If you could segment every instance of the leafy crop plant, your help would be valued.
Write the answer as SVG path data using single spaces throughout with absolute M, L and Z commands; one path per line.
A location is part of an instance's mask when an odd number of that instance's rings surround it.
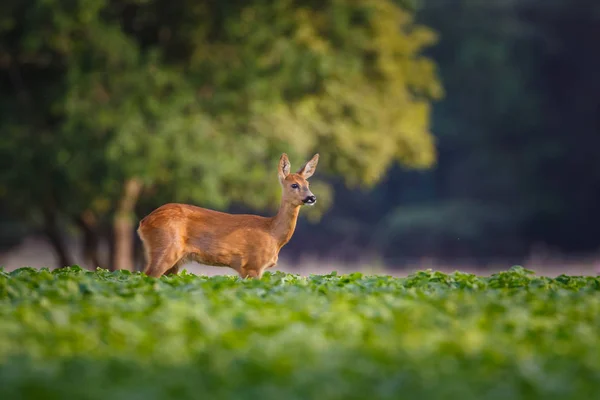
M 462 273 L 419 272 L 404 278 L 361 274 L 296 276 L 279 272 L 267 273 L 259 280 L 246 280 L 233 276 L 204 277 L 186 273 L 154 279 L 139 273 L 94 271 L 74 267 L 56 270 L 24 268 L 11 272 L 0 271 L 0 399 L 128 399 L 323 399 L 503 399 L 593 399 L 600 393 L 600 277 L 542 277 L 520 267 L 486 277 Z

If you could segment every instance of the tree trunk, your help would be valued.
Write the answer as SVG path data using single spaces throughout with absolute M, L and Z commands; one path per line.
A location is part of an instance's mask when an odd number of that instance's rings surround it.
M 44 232 L 55 253 L 58 265 L 56 266 L 59 268 L 65 267 L 73 265 L 72 261 L 63 237 L 58 226 L 55 210 L 45 209 L 43 210 L 44 224 Z
M 94 269 L 98 267 L 102 267 L 99 257 L 98 249 L 99 243 L 99 236 L 96 217 L 91 211 L 87 210 L 75 219 L 76 222 L 83 234 L 83 241 L 82 254 L 84 259 L 88 266 Z
M 104 265 L 108 266 L 108 269 L 113 270 L 114 263 L 115 257 L 115 232 L 113 226 L 113 224 L 109 224 L 107 228 L 103 230 L 103 234 L 106 238 L 108 247 L 108 254 L 104 257 L 105 263 Z
M 133 271 L 135 263 L 134 258 L 134 209 L 138 199 L 142 187 L 141 183 L 136 179 L 130 179 L 125 182 L 123 193 L 116 211 L 113 224 L 114 238 L 114 251 L 113 270 L 117 270 L 121 269 Z

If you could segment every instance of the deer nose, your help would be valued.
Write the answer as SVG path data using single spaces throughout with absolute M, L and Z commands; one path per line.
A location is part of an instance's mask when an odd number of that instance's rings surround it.
M 308 196 L 303 200 L 303 203 L 308 204 L 314 204 L 316 201 L 316 196 L 312 195 Z

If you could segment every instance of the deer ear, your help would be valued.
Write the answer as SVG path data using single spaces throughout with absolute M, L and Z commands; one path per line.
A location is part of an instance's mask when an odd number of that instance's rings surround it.
M 278 174 L 280 181 L 282 181 L 289 175 L 290 171 L 291 164 L 290 163 L 288 157 L 286 153 L 282 153 L 279 163 L 278 170 Z
M 307 162 L 299 169 L 297 173 L 303 177 L 304 179 L 308 179 L 309 178 L 314 174 L 319 159 L 319 155 L 317 152 L 312 158 L 312 159 Z

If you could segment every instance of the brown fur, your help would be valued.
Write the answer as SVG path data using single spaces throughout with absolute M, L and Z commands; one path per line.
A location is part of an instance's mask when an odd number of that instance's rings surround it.
M 169 203 L 157 208 L 140 222 L 137 232 L 141 239 L 145 250 L 147 263 L 144 271 L 148 276 L 159 277 L 164 274 L 177 273 L 180 265 L 188 261 L 194 261 L 207 265 L 229 267 L 238 272 L 241 277 L 260 278 L 265 270 L 276 265 L 280 249 L 291 239 L 295 229 L 300 207 L 304 204 L 302 200 L 312 195 L 307 180 L 314 172 L 319 158 L 318 154 L 300 168 L 297 173 L 290 174 L 290 163 L 285 152 L 280 158 L 278 172 L 279 180 L 282 187 L 282 199 L 278 213 L 272 217 L 242 214 L 230 214 L 186 204 Z M 300 188 L 292 188 L 292 184 L 297 184 Z

